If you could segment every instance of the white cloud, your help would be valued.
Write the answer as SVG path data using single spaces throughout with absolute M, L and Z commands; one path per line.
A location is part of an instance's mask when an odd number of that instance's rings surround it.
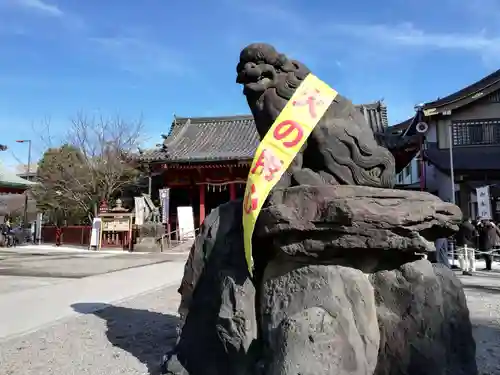
M 11 0 L 10 2 L 12 6 L 15 6 L 36 12 L 47 16 L 54 17 L 64 17 L 64 12 L 56 5 L 45 2 L 42 0 Z
M 399 46 L 418 47 L 425 47 L 445 49 L 457 49 L 461 50 L 485 52 L 489 49 L 496 49 L 500 42 L 500 37 L 494 36 L 490 37 L 483 31 L 474 34 L 456 33 L 431 33 L 417 28 L 411 23 L 402 23 L 397 25 L 337 25 L 332 28 L 332 32 L 340 32 L 352 37 L 364 39 L 371 41 L 377 41 L 394 44 Z
M 257 17 L 255 21 L 264 24 L 284 23 L 291 39 L 295 38 L 296 45 L 307 45 L 311 51 L 317 50 L 320 55 L 328 50 L 332 51 L 337 50 L 353 56 L 359 51 L 360 55 L 373 57 L 371 51 L 381 56 L 380 50 L 395 47 L 400 48 L 453 50 L 477 55 L 486 60 L 500 62 L 500 28 L 497 21 L 497 16 L 500 9 L 500 0 L 448 0 L 442 4 L 442 13 L 448 8 L 455 16 L 460 13 L 460 17 L 450 18 L 440 25 L 452 31 L 430 31 L 423 27 L 418 27 L 412 22 L 398 22 L 394 24 L 356 23 L 344 23 L 335 21 L 335 16 L 342 20 L 342 15 L 337 15 L 327 16 L 326 20 L 319 14 L 316 19 L 308 17 L 277 0 L 255 1 L 250 5 L 245 5 L 241 3 L 229 0 L 224 0 L 238 11 Z M 463 31 L 463 23 L 466 19 L 468 23 L 467 31 Z M 362 47 L 352 42 L 364 43 Z M 456 23 L 455 32 L 452 23 Z M 492 14 L 496 18 L 492 21 Z
M 427 50 L 434 49 L 444 51 L 455 51 L 469 54 L 473 54 L 481 58 L 483 64 L 487 67 L 497 69 L 500 62 L 500 35 L 488 34 L 484 29 L 475 33 L 448 32 L 448 33 L 430 32 L 417 28 L 411 23 L 402 23 L 397 25 L 337 25 L 332 28 L 331 33 L 341 33 L 345 36 L 363 41 L 368 45 L 372 45 L 375 49 L 396 47 L 400 52 L 402 48 L 417 50 Z

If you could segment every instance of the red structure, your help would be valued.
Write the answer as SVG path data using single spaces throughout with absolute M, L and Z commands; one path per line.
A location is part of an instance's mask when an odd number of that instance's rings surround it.
M 24 192 L 35 183 L 24 179 L 7 170 L 3 169 L 0 165 L 0 216 L 10 215 L 11 211 L 19 209 L 22 206 L 24 206 L 24 198 L 25 200 Z
M 176 212 L 178 206 L 192 206 L 195 218 L 195 227 L 198 227 L 211 210 L 223 203 L 243 196 L 247 177 L 259 140 L 253 117 L 248 115 L 238 116 L 187 118 L 174 118 L 169 134 L 163 136 L 164 140 L 162 146 L 157 149 L 142 151 L 141 156 L 142 163 L 147 165 L 152 177 L 152 199 L 158 199 L 158 189 L 166 187 L 170 188 L 170 221 L 172 230 L 176 229 Z M 357 106 L 375 131 L 381 131 L 387 127 L 387 109 L 381 102 Z

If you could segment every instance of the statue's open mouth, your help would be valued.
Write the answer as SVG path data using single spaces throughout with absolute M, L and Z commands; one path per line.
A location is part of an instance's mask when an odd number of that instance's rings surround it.
M 247 67 L 238 73 L 237 79 L 237 83 L 244 85 L 244 94 L 261 94 L 272 85 L 275 79 L 276 73 L 273 67 L 265 65 L 264 66 L 254 65 L 250 67 Z

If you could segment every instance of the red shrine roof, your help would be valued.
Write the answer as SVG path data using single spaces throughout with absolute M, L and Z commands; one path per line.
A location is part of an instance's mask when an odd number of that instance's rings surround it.
M 257 133 L 254 120 L 251 115 L 238 115 L 236 116 L 213 117 L 175 118 L 168 135 L 164 136 L 164 141 L 161 148 L 146 150 L 141 153 L 140 159 L 145 162 L 199 163 L 252 160 L 260 140 Z M 356 106 L 364 115 L 370 125 L 376 132 L 383 131 L 388 125 L 386 105 L 380 102 Z

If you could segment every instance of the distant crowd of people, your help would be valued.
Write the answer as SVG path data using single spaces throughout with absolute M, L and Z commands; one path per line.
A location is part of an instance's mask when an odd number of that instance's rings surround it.
M 477 269 L 475 268 L 477 254 L 484 259 L 486 264 L 484 271 L 492 271 L 493 253 L 495 249 L 500 248 L 500 230 L 499 226 L 489 219 L 472 220 L 468 218 L 463 220 L 460 226 L 459 231 L 455 236 L 456 251 L 460 267 L 465 275 L 470 275 Z M 448 243 L 447 239 L 438 239 L 436 242 L 436 261 L 450 267 L 448 255 Z

